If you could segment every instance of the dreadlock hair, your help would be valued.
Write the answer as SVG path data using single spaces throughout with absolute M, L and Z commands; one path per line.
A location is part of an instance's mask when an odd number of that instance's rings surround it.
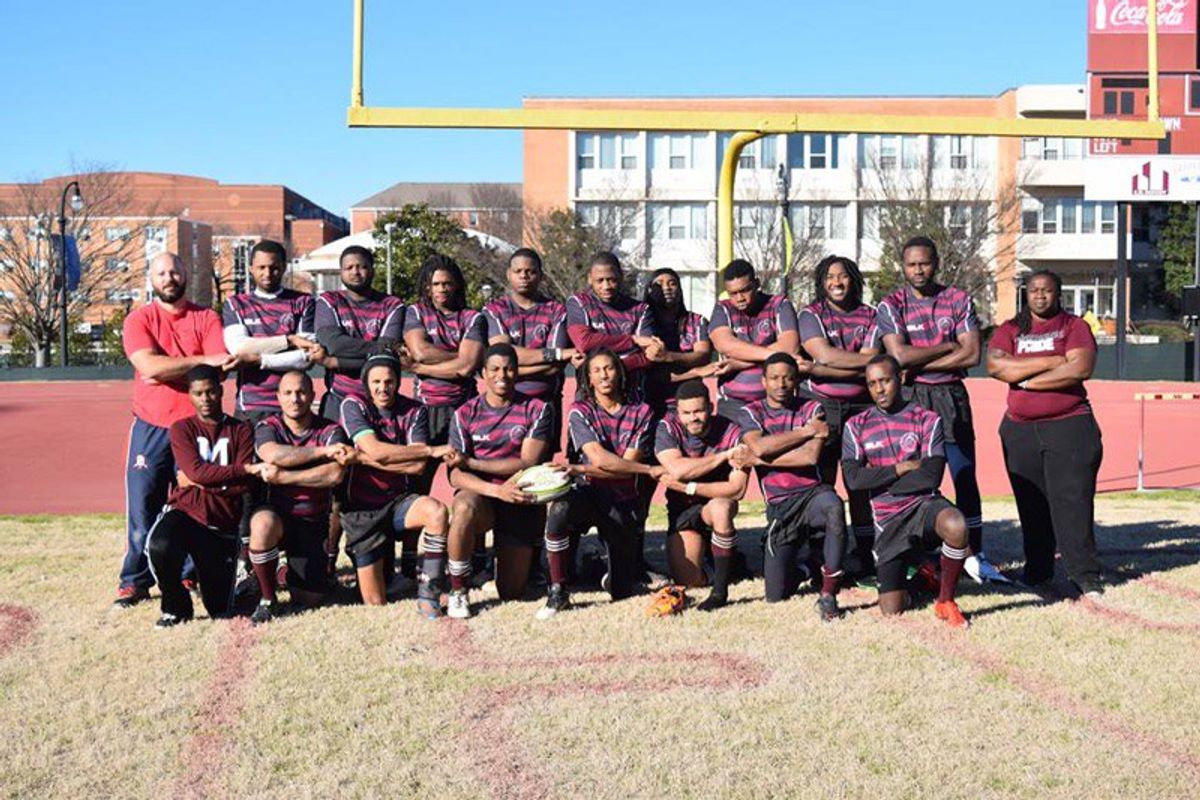
M 1024 286 L 1025 296 L 1025 303 L 1022 309 L 1018 311 L 1013 320 L 1022 335 L 1029 333 L 1032 327 L 1032 311 L 1028 303 L 1028 286 L 1030 281 L 1039 277 L 1045 277 L 1051 280 L 1055 288 L 1055 313 L 1061 310 L 1061 299 L 1062 281 L 1060 276 L 1048 269 L 1039 269 L 1029 274 L 1026 278 Z
M 449 273 L 456 283 L 456 287 L 450 301 L 451 310 L 456 311 L 462 310 L 467 307 L 465 278 L 461 269 L 455 260 L 448 256 L 436 253 L 427 257 L 423 263 L 418 280 L 418 298 L 432 308 L 431 286 L 435 272 L 442 271 Z
M 864 281 L 860 269 L 855 261 L 847 257 L 835 255 L 831 255 L 822 259 L 817 265 L 814 273 L 815 287 L 815 296 L 819 302 L 824 302 L 828 299 L 825 287 L 825 281 L 829 271 L 833 265 L 840 264 L 846 272 L 851 281 L 851 285 L 846 300 L 849 305 L 857 306 L 862 303 Z
M 627 378 L 625 368 L 619 357 L 611 350 L 607 348 L 601 348 L 587 355 L 585 360 L 576 374 L 577 385 L 576 402 L 586 401 L 594 404 L 596 400 L 595 392 L 590 380 L 590 366 L 595 359 L 604 357 L 611 359 L 616 367 L 617 375 L 616 385 L 618 397 L 622 403 L 626 403 L 626 386 Z
M 657 278 L 664 275 L 672 276 L 680 287 L 678 299 L 678 313 L 676 319 L 676 323 L 682 335 L 682 329 L 686 322 L 688 311 L 682 295 L 682 283 L 678 274 L 673 268 L 658 268 L 652 274 L 650 280 L 646 285 L 643 295 L 643 300 L 651 309 L 656 319 L 661 319 L 666 304 L 662 289 L 656 282 Z

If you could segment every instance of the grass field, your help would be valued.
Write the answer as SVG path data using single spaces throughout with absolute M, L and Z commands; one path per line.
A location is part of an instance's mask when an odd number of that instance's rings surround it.
M 543 624 L 533 620 L 538 601 L 487 606 L 470 623 L 422 622 L 409 601 L 378 609 L 344 605 L 284 618 L 258 630 L 240 620 L 154 631 L 155 604 L 110 613 L 123 526 L 114 516 L 0 519 L 0 794 L 7 797 L 90 796 L 162 797 L 550 797 L 1195 798 L 1200 780 L 1200 511 L 1191 494 L 1105 497 L 1099 503 L 1101 551 L 1123 577 L 1099 605 L 965 585 L 961 604 L 974 623 L 967 633 L 945 629 L 924 608 L 900 620 L 883 620 L 865 590 L 842 593 L 851 613 L 833 626 L 818 623 L 809 594 L 776 607 L 762 604 L 760 580 L 734 586 L 735 603 L 717 614 L 646 620 L 643 598 L 610 605 L 599 595 L 575 595 L 582 607 Z M 993 558 L 1012 567 L 1020 552 L 1011 502 L 985 503 Z

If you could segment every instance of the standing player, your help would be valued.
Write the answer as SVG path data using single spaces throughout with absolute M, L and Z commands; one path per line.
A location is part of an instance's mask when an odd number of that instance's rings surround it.
M 970 400 L 963 381 L 967 369 L 979 363 L 981 352 L 980 334 L 972 298 L 959 288 L 938 284 L 935 279 L 940 261 L 934 241 L 921 235 L 907 240 L 901 250 L 906 285 L 886 297 L 877 308 L 877 323 L 886 352 L 895 358 L 911 382 L 910 399 L 942 417 L 946 459 L 955 488 L 955 502 L 967 519 L 971 552 L 965 570 L 975 582 L 995 581 L 1009 582 L 983 553 L 981 503 L 975 469 L 975 438 Z
M 762 376 L 765 398 L 746 405 L 739 413 L 739 422 L 744 433 L 745 452 L 735 452 L 731 459 L 735 467 L 755 466 L 767 507 L 768 526 L 764 545 L 764 576 L 767 603 L 787 600 L 799 587 L 797 560 L 801 546 L 813 538 L 823 537 L 823 560 L 820 565 L 821 587 L 816 606 L 821 621 L 830 622 L 841 616 L 836 599 L 841 576 L 846 534 L 843 501 L 822 478 L 818 464 L 829 433 L 818 402 L 798 399 L 796 391 L 800 376 L 794 358 L 788 353 L 774 353 L 763 363 Z
M 133 395 L 133 421 L 130 432 L 125 474 L 127 541 L 114 608 L 127 608 L 147 599 L 154 582 L 145 554 L 147 533 L 163 507 L 176 474 L 169 433 L 171 424 L 195 413 L 183 378 L 192 368 L 205 364 L 227 371 L 237 368 L 243 360 L 227 354 L 223 343 L 220 320 L 212 310 L 195 305 L 186 299 L 187 275 L 180 258 L 172 253 L 161 253 L 150 262 L 149 275 L 154 297 L 152 302 L 130 313 L 123 325 L 123 343 L 126 355 L 135 368 Z
M 281 412 L 261 419 L 254 428 L 256 453 L 263 463 L 274 465 L 278 473 L 268 486 L 261 505 L 250 518 L 249 559 L 261 593 L 260 604 L 251 617 L 256 625 L 270 620 L 277 612 L 276 595 L 280 545 L 287 553 L 287 586 L 294 600 L 311 607 L 321 604 L 328 590 L 325 569 L 327 540 L 333 488 L 340 486 L 353 449 L 339 424 L 313 414 L 314 389 L 312 379 L 303 371 L 291 371 L 279 378 L 276 393 Z
M 639 531 L 645 525 L 637 504 L 637 480 L 640 475 L 656 480 L 664 473 L 663 467 L 644 464 L 641 457 L 651 449 L 651 412 L 647 404 L 630 400 L 626 387 L 626 374 L 619 355 L 603 348 L 589 355 L 579 371 L 576 401 L 568 416 L 568 428 L 572 446 L 582 462 L 568 465 L 567 471 L 579 478 L 569 494 L 549 504 L 544 537 L 551 579 L 546 605 L 538 613 L 538 619 L 546 619 L 569 607 L 566 579 L 571 538 L 595 526 L 608 551 L 609 570 L 604 583 L 614 601 L 633 595 L 640 556 L 636 548 Z
M 511 344 L 496 344 L 486 350 L 483 364 L 484 394 L 469 401 L 456 410 L 450 432 L 450 453 L 446 458 L 451 484 L 455 489 L 449 543 L 449 571 L 451 586 L 447 615 L 453 618 L 465 619 L 471 616 L 468 592 L 472 566 L 470 561 L 477 540 L 491 529 L 494 535 L 497 591 L 503 601 L 522 595 L 545 529 L 545 509 L 514 484 L 513 477 L 526 468 L 542 462 L 548 457 L 552 411 L 547 402 L 517 394 L 518 356 Z
M 798 322 L 801 345 L 812 361 L 809 376 L 803 387 L 809 395 L 821 403 L 825 421 L 829 428 L 829 439 L 822 451 L 820 467 L 823 480 L 834 486 L 841 449 L 841 434 L 846 419 L 873 406 L 862 375 L 866 364 L 879 350 L 876 342 L 875 309 L 862 301 L 864 282 L 857 264 L 847 257 L 830 256 L 819 262 L 815 270 L 815 301 L 800 312 Z M 873 531 L 869 501 L 865 492 L 848 493 L 858 575 L 873 573 L 872 557 Z
M 902 613 L 909 605 L 906 576 L 909 563 L 921 559 L 928 548 L 941 542 L 940 572 L 934 614 L 952 627 L 964 628 L 970 626 L 954 600 L 957 582 L 967 555 L 967 525 L 962 513 L 938 493 L 946 463 L 942 434 L 943 421 L 937 414 L 901 397 L 899 364 L 891 355 L 878 355 L 867 365 L 866 380 L 876 407 L 850 418 L 845 427 L 842 450 L 843 472 L 848 489 L 870 491 L 876 534 L 875 544 L 880 608 L 885 615 Z
M 362 382 L 370 400 L 348 397 L 342 402 L 341 424 L 358 452 L 347 462 L 353 465 L 346 483 L 341 522 L 346 538 L 346 548 L 356 568 L 360 593 L 368 605 L 383 605 L 386 601 L 386 581 L 383 559 L 393 549 L 396 536 L 425 529 L 424 560 L 418 594 L 417 612 L 428 619 L 442 616 L 435 586 L 444 570 L 448 524 L 446 507 L 436 499 L 413 492 L 412 480 L 424 471 L 429 460 L 443 458 L 449 451 L 449 447 L 428 445 L 428 418 L 426 408 L 399 394 L 400 361 L 387 353 L 370 357 L 363 368 Z
M 1009 384 L 1006 415 L 999 428 L 1006 464 L 1020 516 L 1026 561 L 1022 582 L 1034 587 L 1053 578 L 1056 543 L 1060 547 L 1068 576 L 1081 592 L 1094 598 L 1103 593 L 1102 568 L 1097 557 L 1094 530 L 1094 500 L 1096 479 L 1103 455 L 1102 440 L 1083 385 L 1094 369 L 1097 346 L 1087 322 L 1061 309 L 1061 281 L 1055 273 L 1043 269 L 1027 277 L 1025 308 L 998 328 L 989 345 L 988 368 L 990 375 Z
M 709 325 L 709 334 L 714 348 L 730 362 L 727 370 L 719 379 L 718 413 L 732 420 L 738 421 L 738 411 L 748 403 L 763 399 L 763 363 L 775 353 L 782 352 L 796 356 L 799 352 L 799 336 L 795 310 L 790 300 L 780 295 L 768 295 L 762 292 L 753 266 L 745 260 L 735 259 L 723 269 L 724 284 L 728 299 L 718 301 L 714 308 Z M 805 374 L 809 367 L 808 362 L 802 362 Z
M 566 303 L 568 334 L 576 349 L 588 355 L 605 348 L 619 356 L 626 375 L 630 377 L 630 388 L 640 394 L 642 372 L 649 364 L 648 355 L 662 353 L 663 343 L 652 335 L 649 310 L 645 303 L 639 302 L 625 294 L 622 288 L 624 276 L 619 260 L 610 252 L 598 252 L 591 257 L 588 273 L 589 288 L 571 296 Z
M 709 537 L 714 569 L 709 597 L 698 607 L 705 612 L 727 604 L 732 556 L 736 548 L 735 522 L 739 500 L 745 495 L 749 474 L 744 470 L 730 470 L 729 459 L 741 437 L 740 427 L 725 418 L 713 415 L 708 390 L 700 380 L 682 383 L 676 393 L 674 408 L 658 423 L 655 438 L 655 452 L 665 471 L 660 480 L 667 489 L 668 532 L 667 553 L 672 581 L 691 587 L 698 587 L 707 584 L 702 566 L 704 538 Z
M 146 554 L 161 592 L 161 616 L 155 626 L 166 629 L 193 619 L 193 600 L 181 581 L 185 560 L 192 558 L 203 603 L 211 619 L 231 614 L 238 547 L 238 529 L 246 483 L 255 475 L 269 481 L 277 475 L 273 465 L 253 464 L 253 434 L 249 425 L 222 412 L 222 372 L 214 366 L 205 364 L 194 367 L 186 374 L 188 396 L 196 414 L 172 423 L 169 434 L 171 447 L 179 474 L 166 505 L 147 536 Z

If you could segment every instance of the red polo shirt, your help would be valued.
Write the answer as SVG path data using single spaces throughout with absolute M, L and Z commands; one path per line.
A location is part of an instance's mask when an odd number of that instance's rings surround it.
M 126 357 L 147 348 L 157 354 L 172 357 L 185 357 L 226 353 L 220 317 L 210 309 L 186 301 L 181 311 L 174 312 L 155 301 L 129 313 L 124 323 L 123 342 Z M 194 415 L 183 378 L 164 383 L 158 383 L 144 377 L 135 370 L 135 382 L 133 398 L 133 414 L 147 423 L 164 428 L 170 427 L 175 421 Z

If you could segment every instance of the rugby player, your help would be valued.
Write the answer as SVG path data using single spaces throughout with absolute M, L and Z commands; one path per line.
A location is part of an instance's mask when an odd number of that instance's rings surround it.
M 968 521 L 971 553 L 966 566 L 967 574 L 978 583 L 987 581 L 1010 582 L 988 560 L 983 550 L 981 501 L 975 472 L 975 438 L 970 400 L 963 381 L 967 369 L 978 364 L 981 356 L 980 330 L 971 296 L 959 288 L 939 284 L 935 279 L 940 261 L 935 243 L 926 236 L 914 236 L 902 246 L 903 271 L 906 285 L 884 298 L 877 308 L 877 323 L 885 351 L 895 358 L 907 375 L 907 398 L 942 417 L 946 459 L 955 488 L 955 502 Z
M 293 599 L 310 608 L 321 603 L 328 591 L 325 568 L 332 490 L 341 484 L 353 450 L 341 425 L 312 413 L 314 389 L 311 377 L 299 370 L 286 373 L 277 380 L 276 394 L 280 412 L 259 420 L 254 429 L 256 453 L 261 461 L 278 469 L 250 520 L 249 558 L 262 598 L 251 618 L 255 625 L 269 621 L 278 611 L 276 596 L 280 546 L 287 552 L 287 586 Z
M 902 613 L 910 603 L 906 577 L 909 565 L 922 559 L 926 550 L 941 543 L 940 570 L 934 614 L 952 627 L 963 628 L 970 626 L 955 602 L 956 585 L 969 552 L 966 522 L 963 513 L 938 493 L 946 463 L 942 434 L 943 420 L 939 415 L 901 396 L 901 367 L 895 358 L 886 354 L 873 357 L 864 373 L 875 407 L 848 419 L 843 433 L 842 456 L 843 476 L 848 489 L 870 491 L 876 535 L 875 548 L 880 610 L 886 615 Z
M 717 301 L 710 319 L 709 334 L 713 347 L 729 362 L 718 382 L 718 414 L 738 422 L 738 411 L 747 404 L 764 398 L 762 362 L 778 351 L 798 357 L 800 344 L 795 309 L 790 300 L 780 295 L 769 295 L 762 292 L 754 268 L 747 260 L 735 259 L 724 268 L 722 275 L 728 299 Z M 810 365 L 803 361 L 796 361 L 799 367 L 806 375 Z
M 449 572 L 451 587 L 447 610 L 448 617 L 461 619 L 470 618 L 469 589 L 475 543 L 489 530 L 493 530 L 496 559 L 496 586 L 502 601 L 522 595 L 545 531 L 545 507 L 532 503 L 533 498 L 517 486 L 513 479 L 522 470 L 545 461 L 549 454 L 553 409 L 544 401 L 519 394 L 516 389 L 519 371 L 519 356 L 510 344 L 496 344 L 485 350 L 483 365 L 484 394 L 471 399 L 456 410 L 450 431 L 450 452 L 446 457 L 450 482 L 456 490 L 453 502 L 449 542 Z
M 428 417 L 425 407 L 398 393 L 401 372 L 400 361 L 387 353 L 368 357 L 362 372 L 362 384 L 370 399 L 347 397 L 342 401 L 341 424 L 357 451 L 346 463 L 353 464 L 346 482 L 341 515 L 347 550 L 355 565 L 360 593 L 368 605 L 384 605 L 387 593 L 384 558 L 393 549 L 396 536 L 424 529 L 424 555 L 418 591 L 417 610 L 422 616 L 432 619 L 443 615 L 435 587 L 445 567 L 448 514 L 445 505 L 433 498 L 413 492 L 412 479 L 422 473 L 430 460 L 443 458 L 449 451 L 449 447 L 428 445 Z
M 620 262 L 611 252 L 598 252 L 591 257 L 587 274 L 588 288 L 569 297 L 566 304 L 568 335 L 577 350 L 589 355 L 604 348 L 618 355 L 630 383 L 629 389 L 641 393 L 641 373 L 649 364 L 648 354 L 659 353 L 664 349 L 663 342 L 652 335 L 650 313 L 647 305 L 628 296 L 622 288 L 624 276 Z
M 548 504 L 545 541 L 551 581 L 545 606 L 536 615 L 545 620 L 570 606 L 566 585 L 571 538 L 596 527 L 608 553 L 608 574 L 602 583 L 615 601 L 631 596 L 635 590 L 640 554 L 637 549 L 638 535 L 644 524 L 637 501 L 637 478 L 642 475 L 658 481 L 664 468 L 643 463 L 641 458 L 651 449 L 651 412 L 647 404 L 630 399 L 626 386 L 626 374 L 621 358 L 611 350 L 601 349 L 589 354 L 577 375 L 577 398 L 567 418 L 570 441 L 580 463 L 567 464 L 566 470 L 578 480 L 567 495 Z
M 270 481 L 277 475 L 275 466 L 253 462 L 253 433 L 248 423 L 226 415 L 222 409 L 222 371 L 213 365 L 203 364 L 191 368 L 186 375 L 187 392 L 195 414 L 172 423 L 169 433 L 174 462 L 178 471 L 177 482 L 147 537 L 146 555 L 161 592 L 161 615 L 155 626 L 166 629 L 193 619 L 193 605 L 190 592 L 181 584 L 185 560 L 190 557 L 194 565 L 202 602 L 211 619 L 231 615 L 237 554 L 239 549 L 238 530 L 246 484 L 255 476 Z
M 755 466 L 766 503 L 768 524 L 764 537 L 764 574 L 766 599 L 768 603 L 786 600 L 798 590 L 800 580 L 797 562 L 801 546 L 813 539 L 823 538 L 819 595 L 815 606 L 821 621 L 830 622 L 841 616 L 836 597 L 841 576 L 846 534 L 843 501 L 822 477 L 818 464 L 829 433 L 819 402 L 799 398 L 796 393 L 800 375 L 794 358 L 788 353 L 774 353 L 763 362 L 761 379 L 766 396 L 743 407 L 738 414 L 746 449 L 731 455 L 731 464 L 740 467 Z M 815 575 L 817 558 L 810 557 Z
M 703 570 L 703 540 L 708 537 L 713 561 L 713 572 L 710 595 L 698 607 L 705 612 L 727 604 L 731 562 L 736 546 L 735 520 L 739 501 L 744 495 L 748 482 L 748 471 L 731 469 L 728 461 L 741 439 L 741 428 L 725 418 L 714 415 L 707 388 L 699 379 L 680 384 L 676 393 L 674 407 L 656 426 L 655 453 L 665 471 L 659 480 L 666 488 L 668 523 L 667 555 L 672 581 L 690 587 L 699 587 L 708 583 Z

